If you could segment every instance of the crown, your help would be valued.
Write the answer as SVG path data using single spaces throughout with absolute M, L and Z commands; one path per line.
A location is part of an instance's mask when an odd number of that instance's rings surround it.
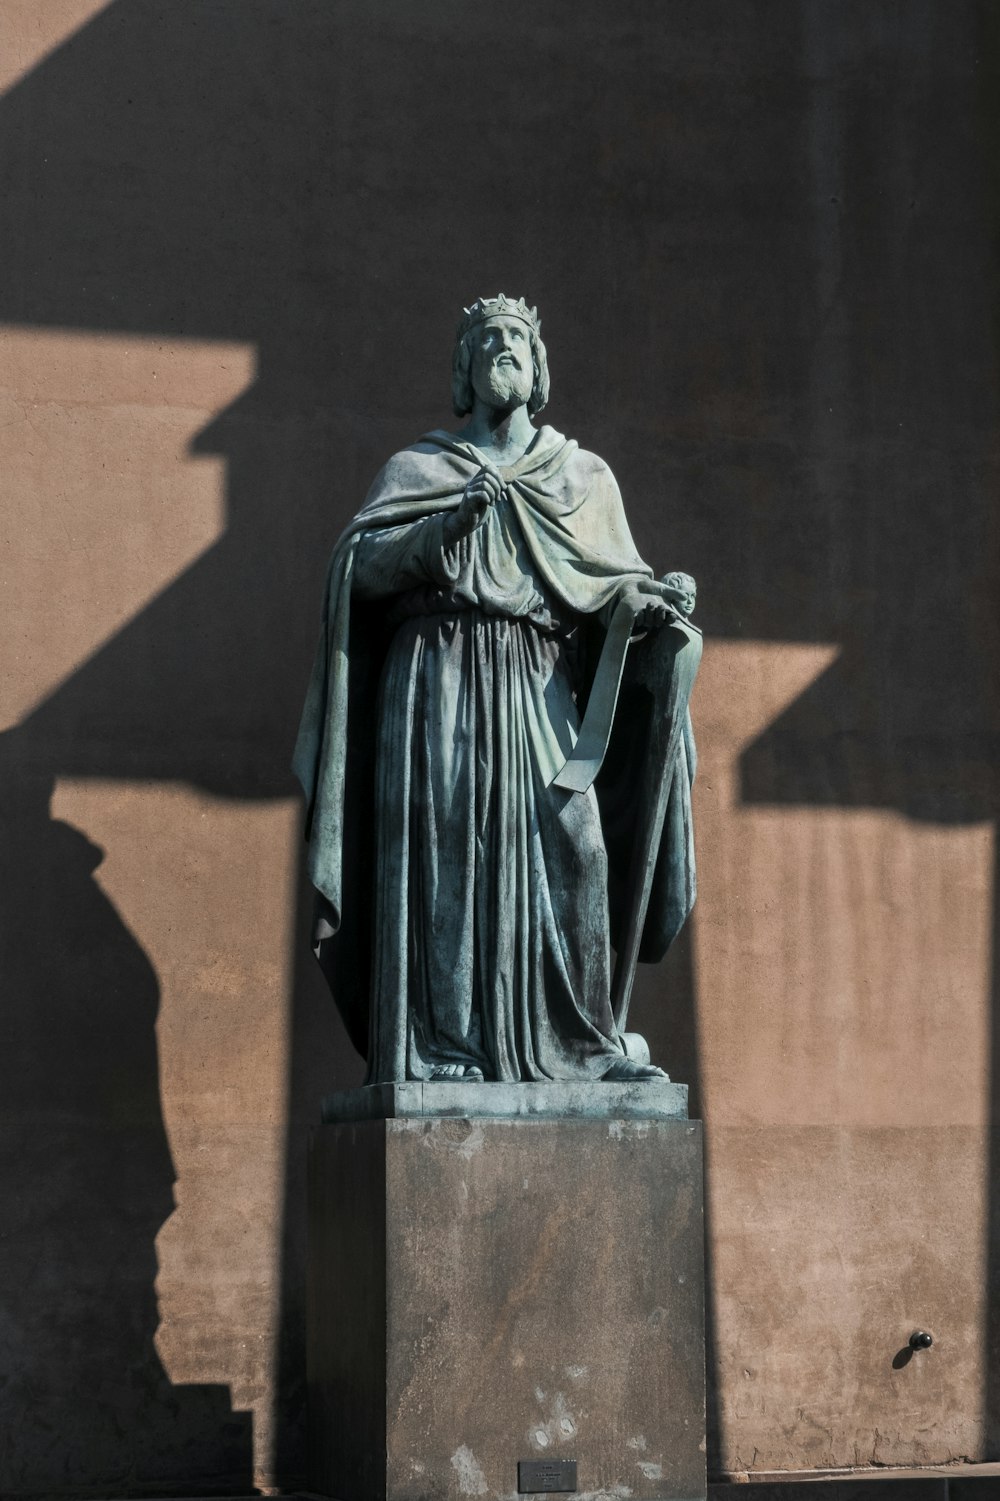
M 463 308 L 463 315 L 457 331 L 457 339 L 461 340 L 471 328 L 494 316 L 507 316 L 516 318 L 525 323 L 536 335 L 540 335 L 540 321 L 537 314 L 537 307 L 528 308 L 523 297 L 515 301 L 501 293 L 495 298 L 479 298 L 468 308 Z

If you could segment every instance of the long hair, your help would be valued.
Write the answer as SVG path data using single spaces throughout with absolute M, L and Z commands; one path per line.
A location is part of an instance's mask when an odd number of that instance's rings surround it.
M 467 416 L 473 409 L 474 394 L 471 381 L 472 341 L 479 333 L 475 325 L 456 341 L 453 357 L 452 384 L 453 409 L 457 417 Z M 539 335 L 529 328 L 534 376 L 532 392 L 527 404 L 529 415 L 534 416 L 545 407 L 549 397 L 550 383 L 545 347 Z

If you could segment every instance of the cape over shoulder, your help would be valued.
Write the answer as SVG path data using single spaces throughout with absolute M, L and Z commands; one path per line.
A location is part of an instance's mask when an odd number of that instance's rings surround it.
M 489 459 L 474 446 L 441 429 L 424 434 L 418 441 L 393 455 L 378 473 L 360 510 L 356 514 L 342 540 L 370 526 L 389 525 L 416 515 L 457 504 L 468 481 Z M 578 450 L 575 443 L 548 426 L 541 428 L 527 451 L 512 465 L 499 467 L 504 480 L 520 480 L 546 488 L 565 482 L 564 473 L 566 464 Z
M 429 499 L 443 499 L 461 492 L 478 466 L 472 458 L 456 449 L 446 449 L 422 440 L 394 454 L 378 473 L 358 514 L 359 518 L 368 518 L 384 508 Z
M 458 435 L 439 429 L 427 433 L 413 448 L 425 452 L 446 452 L 454 454 L 477 468 L 486 463 L 493 464 L 506 480 L 552 468 L 553 464 L 561 465 L 578 447 L 574 440 L 568 439 L 549 425 L 539 428 L 526 451 L 510 465 L 498 464 L 482 451 Z

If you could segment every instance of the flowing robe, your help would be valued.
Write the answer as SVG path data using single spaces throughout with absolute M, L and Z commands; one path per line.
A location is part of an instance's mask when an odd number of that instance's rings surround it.
M 515 1080 L 601 1076 L 622 1050 L 610 1009 L 607 863 L 596 796 L 554 789 L 551 783 L 575 742 L 579 721 L 574 694 L 574 655 L 580 619 L 604 615 L 626 581 L 650 577 L 631 539 L 616 483 L 603 461 L 544 426 L 519 462 L 500 471 L 504 492 L 481 526 L 453 546 L 445 546 L 443 524 L 485 458 L 474 446 L 435 432 L 390 460 L 333 554 L 324 627 L 294 762 L 308 799 L 309 872 L 337 932 L 371 951 L 371 980 L 365 982 L 365 954 L 341 970 L 335 989 L 353 1036 L 369 1061 L 369 1081 L 429 1077 L 436 1065 L 477 1063 L 488 1078 Z M 360 842 L 374 850 L 373 892 L 351 890 L 361 825 Z M 367 1021 L 358 987 L 371 985 Z M 378 704 L 362 697 L 377 676 Z M 363 921 L 370 905 L 375 915 L 370 938 Z

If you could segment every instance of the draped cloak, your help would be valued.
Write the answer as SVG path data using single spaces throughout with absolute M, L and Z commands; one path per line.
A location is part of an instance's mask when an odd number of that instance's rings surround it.
M 323 625 L 293 763 L 307 799 L 308 871 L 333 934 L 319 954 L 352 1039 L 369 1061 L 369 1080 L 427 1076 L 435 1063 L 481 1061 L 488 1078 L 599 1077 L 621 1051 L 607 996 L 608 871 L 595 794 L 565 793 L 550 786 L 580 728 L 571 682 L 583 688 L 579 661 L 587 626 L 600 628 L 624 583 L 652 576 L 633 544 L 616 482 L 604 462 L 546 425 L 517 463 L 499 470 L 504 489 L 482 528 L 447 548 L 440 523 L 460 502 L 467 483 L 487 460 L 475 446 L 438 431 L 391 458 L 335 548 L 329 570 Z M 653 900 L 645 931 L 663 933 L 652 945 L 663 950 L 691 907 L 694 886 L 688 798 L 692 745 L 678 786 L 682 811 L 665 823 Z M 466 1014 L 467 1046 L 434 1017 L 434 990 L 451 986 L 464 965 L 477 968 L 475 1015 Z M 459 908 L 479 879 L 482 891 L 448 933 L 447 884 L 457 870 Z M 469 801 L 469 828 L 455 836 L 452 811 L 434 806 L 458 797 Z M 461 763 L 471 763 L 442 788 L 433 760 Z M 608 792 L 620 811 L 622 788 Z M 525 973 L 491 975 L 491 966 Z

